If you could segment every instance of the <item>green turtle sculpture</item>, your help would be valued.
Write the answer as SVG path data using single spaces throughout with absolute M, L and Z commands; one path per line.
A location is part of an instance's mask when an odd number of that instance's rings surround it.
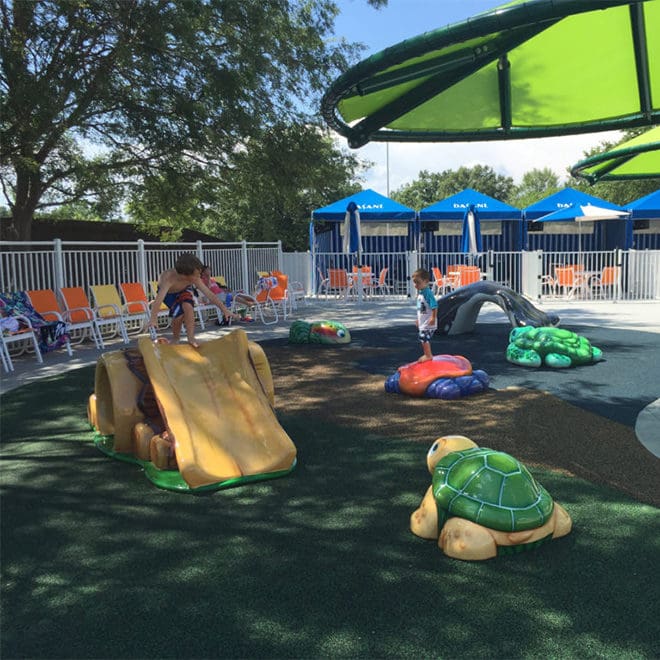
M 592 346 L 588 339 L 569 330 L 553 327 L 518 327 L 511 331 L 509 337 L 509 344 L 506 351 L 506 359 L 511 363 L 523 366 L 538 367 L 543 364 L 553 368 L 565 368 L 577 365 L 592 364 L 603 359 L 602 352 L 599 348 Z
M 328 344 L 333 345 L 350 343 L 351 339 L 350 331 L 340 322 L 328 320 L 324 320 L 309 322 L 301 320 L 296 320 L 291 324 L 289 334 L 289 342 L 296 344 Z
M 410 521 L 411 532 L 423 538 L 438 540 L 438 545 L 447 556 L 464 560 L 485 560 L 499 555 L 533 549 L 546 541 L 568 535 L 573 524 L 569 515 L 532 476 L 524 465 L 506 453 L 478 446 L 465 436 L 449 435 L 437 439 L 427 453 L 427 464 L 433 480 L 418 509 L 412 513 Z

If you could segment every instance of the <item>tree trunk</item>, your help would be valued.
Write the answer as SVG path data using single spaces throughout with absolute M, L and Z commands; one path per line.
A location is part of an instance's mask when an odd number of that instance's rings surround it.
M 29 168 L 16 166 L 16 195 L 12 211 L 12 221 L 8 229 L 8 240 L 30 241 L 33 216 L 42 193 L 42 187 L 40 173 L 38 167 Z
M 30 241 L 34 209 L 19 208 L 15 207 L 13 212 L 11 221 L 7 229 L 7 240 L 20 241 Z

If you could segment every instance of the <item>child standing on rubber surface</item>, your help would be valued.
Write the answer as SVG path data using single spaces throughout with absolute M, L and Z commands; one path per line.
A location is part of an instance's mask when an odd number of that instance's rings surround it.
M 437 324 L 437 302 L 432 292 L 430 285 L 431 275 L 426 269 L 418 269 L 413 273 L 412 280 L 415 288 L 418 292 L 416 301 L 418 336 L 422 346 L 423 355 L 417 361 L 424 362 L 433 358 L 430 342 L 432 336 L 436 330 Z

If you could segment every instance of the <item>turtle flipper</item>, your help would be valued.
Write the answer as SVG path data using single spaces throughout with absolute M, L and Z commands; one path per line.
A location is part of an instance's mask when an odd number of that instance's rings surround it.
M 550 367 L 555 368 L 567 368 L 572 366 L 573 362 L 571 358 L 566 355 L 562 355 L 557 353 L 548 353 L 545 357 L 545 364 Z
M 446 522 L 441 531 L 438 544 L 445 554 L 456 559 L 469 560 L 483 560 L 492 558 L 497 556 L 497 544 L 491 532 L 483 526 L 462 518 L 453 517 Z
M 537 367 L 541 366 L 542 362 L 541 356 L 536 351 L 529 349 L 522 349 L 513 344 L 509 344 L 506 353 L 506 359 L 510 362 L 522 366 Z
M 438 537 L 438 532 L 439 528 L 438 521 L 438 510 L 432 490 L 432 487 L 429 487 L 418 509 L 411 514 L 410 521 L 410 525 L 411 531 L 416 535 L 428 539 L 434 539 Z

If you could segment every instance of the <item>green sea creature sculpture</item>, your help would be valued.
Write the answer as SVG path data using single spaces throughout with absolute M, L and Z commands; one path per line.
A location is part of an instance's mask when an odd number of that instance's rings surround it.
M 292 322 L 289 334 L 289 342 L 296 344 L 324 344 L 328 345 L 347 344 L 351 342 L 351 336 L 349 330 L 341 323 L 329 320 L 325 320 L 310 322 L 299 320 Z
M 570 516 L 534 478 L 522 463 L 509 454 L 487 448 L 482 448 L 465 436 L 449 435 L 437 439 L 427 453 L 427 464 L 433 480 L 418 509 L 411 515 L 410 524 L 411 531 L 422 538 L 436 539 L 440 548 L 450 557 L 466 560 L 483 560 L 502 554 L 510 554 L 533 549 L 549 540 L 567 535 L 573 526 Z
M 569 330 L 553 327 L 518 327 L 511 331 L 509 337 L 509 344 L 506 351 L 506 359 L 511 363 L 523 366 L 538 367 L 543 364 L 553 368 L 565 368 L 577 365 L 593 364 L 603 359 L 602 350 L 592 345 L 588 339 Z

